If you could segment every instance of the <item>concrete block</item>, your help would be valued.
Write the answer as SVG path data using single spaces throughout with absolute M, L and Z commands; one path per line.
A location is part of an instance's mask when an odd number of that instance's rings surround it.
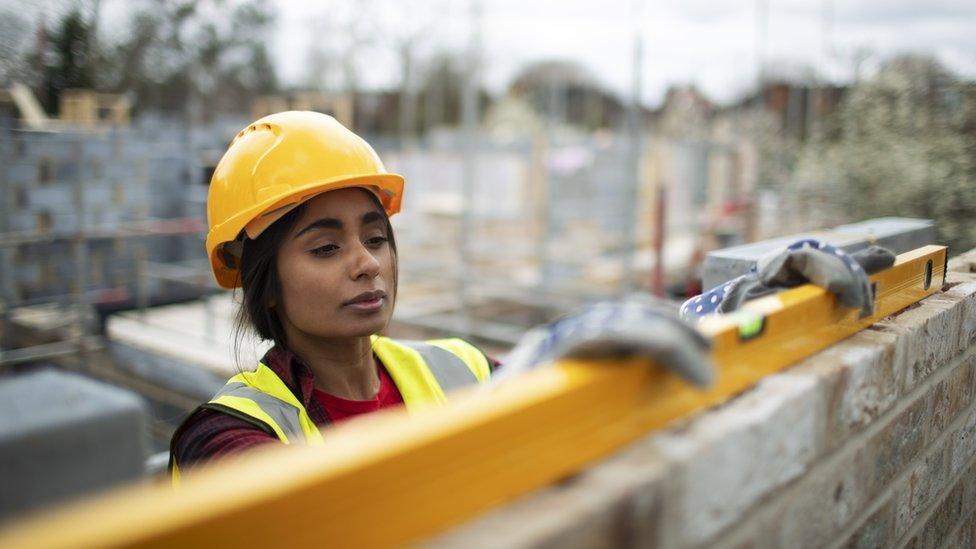
M 9 184 L 34 185 L 37 181 L 37 170 L 36 166 L 20 161 L 15 161 L 5 168 L 6 172 L 5 176 Z
M 69 157 L 72 153 L 75 144 L 74 140 L 68 138 L 64 135 L 51 135 L 34 134 L 22 140 L 22 147 L 20 156 L 23 158 L 34 159 L 45 156 L 64 157 Z
M 907 363 L 902 393 L 907 393 L 934 372 L 947 364 L 959 351 L 959 336 L 962 323 L 962 308 L 944 300 L 932 300 L 928 299 L 893 316 L 886 317 L 873 326 L 874 330 L 888 331 L 896 334 L 901 339 Z
M 15 277 L 18 281 L 25 282 L 35 282 L 41 279 L 41 266 L 35 263 L 30 263 L 28 264 L 21 264 L 16 266 L 15 271 Z
M 705 542 L 741 518 L 752 506 L 778 488 L 803 474 L 824 449 L 825 407 L 824 393 L 815 379 L 805 376 L 773 375 L 722 408 L 701 417 L 680 433 L 667 432 L 654 437 L 658 448 L 674 463 L 673 478 L 681 497 L 674 503 L 675 522 L 681 530 L 676 534 L 680 545 L 695 545 Z
M 935 224 L 933 220 L 891 217 L 886 217 L 838 226 L 833 229 L 834 233 L 867 236 L 876 244 L 889 249 L 896 253 L 902 253 L 925 245 L 937 243 Z
M 86 180 L 97 181 L 103 178 L 106 165 L 106 161 L 103 157 L 97 156 L 86 155 L 83 165 L 83 170 L 82 175 Z
M 29 212 L 20 210 L 20 211 L 9 212 L 8 216 L 9 229 L 13 231 L 31 231 L 37 229 L 37 225 L 38 221 L 36 217 Z
M 72 374 L 51 369 L 3 378 L 0 382 L 0 410 L 6 419 L 0 427 L 0 516 L 7 518 L 38 507 L 138 478 L 142 475 L 146 455 L 147 417 L 144 402 L 133 393 Z
M 914 467 L 903 484 L 896 488 L 895 493 L 896 508 L 895 513 L 895 538 L 900 539 L 915 523 L 918 518 L 931 506 L 935 503 L 936 499 L 949 480 L 947 462 L 948 449 L 944 443 L 941 447 L 928 453 L 923 460 Z
M 67 157 L 58 157 L 54 162 L 53 182 L 61 184 L 73 184 L 80 178 L 85 178 L 82 172 L 82 168 L 72 155 Z
M 112 189 L 107 184 L 101 183 L 97 182 L 89 182 L 84 185 L 83 196 L 86 207 L 91 207 L 99 205 L 108 206 L 112 206 Z
M 92 229 L 98 228 L 105 229 L 113 229 L 118 227 L 122 224 L 124 213 L 118 208 L 114 207 L 110 204 L 101 203 L 93 205 L 86 209 L 85 215 L 86 227 Z
M 930 220 L 905 218 L 880 218 L 849 225 L 844 225 L 828 230 L 797 234 L 710 252 L 706 255 L 702 268 L 703 288 L 709 289 L 749 271 L 753 264 L 762 256 L 780 249 L 795 241 L 807 238 L 814 238 L 827 242 L 848 252 L 853 252 L 865 248 L 873 241 L 899 254 L 926 245 L 936 243 L 934 223 Z
M 142 184 L 146 181 L 145 176 L 149 174 L 138 171 L 145 169 L 145 165 L 138 167 L 131 162 L 123 162 L 119 163 L 115 162 L 104 166 L 102 179 L 108 181 L 138 184 Z
M 871 491 L 875 493 L 883 489 L 917 457 L 924 449 L 931 415 L 931 400 L 927 395 L 917 399 L 897 416 L 884 428 L 867 441 L 866 447 L 870 449 L 871 465 L 869 470 L 872 484 Z
M 894 530 L 894 502 L 891 497 L 861 525 L 846 542 L 845 546 L 849 548 L 865 549 L 891 546 L 894 542 L 893 536 Z
M 77 212 L 66 213 L 62 212 L 58 212 L 50 216 L 52 224 L 52 231 L 58 233 L 66 233 L 75 231 L 80 228 L 80 221 L 81 219 Z
M 28 189 L 27 193 L 28 203 L 32 209 L 41 208 L 53 209 L 58 205 L 74 205 L 74 188 L 69 184 L 57 184 L 39 185 Z
M 774 545 L 780 547 L 823 547 L 832 541 L 869 503 L 874 495 L 871 477 L 872 455 L 862 447 L 847 448 L 830 461 L 827 465 L 802 478 L 786 497 L 775 501 L 774 516 L 772 522 L 776 529 L 769 534 L 776 541 Z
M 101 136 L 93 136 L 90 138 L 85 140 L 83 152 L 86 157 L 108 157 L 111 155 L 113 147 L 113 143 L 108 137 L 99 135 Z

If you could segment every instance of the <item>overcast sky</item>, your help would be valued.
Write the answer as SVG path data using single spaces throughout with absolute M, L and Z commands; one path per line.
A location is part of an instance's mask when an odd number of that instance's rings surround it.
M 635 31 L 643 37 L 642 98 L 647 105 L 658 105 L 668 85 L 694 83 L 717 101 L 731 100 L 755 83 L 760 57 L 768 73 L 793 74 L 812 70 L 834 82 L 849 80 L 860 57 L 862 74 L 869 74 L 879 61 L 905 51 L 932 54 L 957 73 L 976 79 L 976 0 L 480 0 L 484 84 L 495 93 L 502 91 L 515 74 L 528 63 L 548 59 L 575 60 L 588 69 L 601 84 L 628 98 L 632 88 Z M 472 0 L 268 0 L 278 9 L 276 26 L 270 40 L 279 76 L 284 85 L 305 86 L 314 72 L 309 53 L 313 45 L 340 42 L 348 21 L 371 22 L 370 38 L 376 45 L 362 50 L 355 60 L 361 82 L 368 87 L 392 87 L 399 83 L 400 65 L 392 46 L 397 37 L 420 32 L 418 63 L 439 51 L 462 55 L 470 42 Z M 75 0 L 0 0 L 0 5 L 37 20 L 41 12 L 63 10 Z M 131 0 L 101 0 L 101 33 L 122 32 Z M 763 19 L 767 22 L 765 34 L 757 23 Z
M 931 53 L 957 72 L 976 78 L 976 0 L 873 0 L 851 1 L 825 0 L 643 0 L 482 0 L 481 49 L 485 59 L 484 84 L 497 93 L 524 64 L 543 59 L 574 59 L 590 70 L 599 81 L 619 94 L 631 93 L 635 30 L 643 36 L 643 100 L 652 105 L 659 103 L 668 84 L 694 83 L 718 101 L 731 99 L 755 81 L 759 57 L 765 58 L 767 71 L 782 73 L 812 69 L 834 81 L 851 79 L 857 58 L 864 56 L 862 71 L 866 73 L 882 58 L 905 52 Z M 461 52 L 467 47 L 472 18 L 469 0 L 374 0 L 378 3 L 376 24 L 384 35 L 422 27 L 421 57 L 437 50 Z M 344 4 L 359 6 L 363 1 L 276 0 L 280 9 L 273 54 L 279 63 L 279 74 L 284 83 L 301 84 L 309 77 L 308 52 L 314 40 L 324 40 L 329 13 L 340 13 Z M 390 47 L 377 46 L 356 61 L 364 84 L 376 87 L 394 85 L 399 79 L 399 65 Z M 767 6 L 765 41 L 759 27 L 761 4 Z

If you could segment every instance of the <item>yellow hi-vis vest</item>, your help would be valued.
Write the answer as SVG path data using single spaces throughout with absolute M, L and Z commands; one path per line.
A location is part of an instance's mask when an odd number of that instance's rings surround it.
M 407 410 L 426 405 L 446 402 L 445 393 L 462 386 L 486 381 L 490 375 L 489 365 L 484 353 L 460 338 L 423 341 L 395 340 L 384 337 L 372 336 L 372 348 L 389 373 L 402 396 Z M 209 402 L 200 406 L 232 415 L 273 433 L 285 444 L 322 444 L 322 437 L 318 427 L 313 423 L 303 405 L 279 377 L 266 365 L 260 362 L 255 370 L 234 375 Z M 180 472 L 174 457 L 171 453 L 170 466 L 174 484 L 179 484 Z

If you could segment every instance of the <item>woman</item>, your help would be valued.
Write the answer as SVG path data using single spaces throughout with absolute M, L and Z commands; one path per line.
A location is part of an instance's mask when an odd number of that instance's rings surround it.
M 295 111 L 273 114 L 254 122 L 236 136 L 214 172 L 208 197 L 209 232 L 206 246 L 216 280 L 222 288 L 243 288 L 239 327 L 250 327 L 260 338 L 274 343 L 254 370 L 236 375 L 211 400 L 194 411 L 172 436 L 170 467 L 176 480 L 181 469 L 269 442 L 321 444 L 319 427 L 382 408 L 404 404 L 407 408 L 445 401 L 444 393 L 462 385 L 486 382 L 495 363 L 463 340 L 397 341 L 377 336 L 389 324 L 397 293 L 397 251 L 389 218 L 400 210 L 404 178 L 386 172 L 372 147 L 327 115 Z

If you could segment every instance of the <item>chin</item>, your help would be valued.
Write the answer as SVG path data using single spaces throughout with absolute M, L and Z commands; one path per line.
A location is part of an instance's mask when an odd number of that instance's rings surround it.
M 390 320 L 386 314 L 374 319 L 364 319 L 351 325 L 349 337 L 364 337 L 378 334 L 384 331 L 388 325 Z

